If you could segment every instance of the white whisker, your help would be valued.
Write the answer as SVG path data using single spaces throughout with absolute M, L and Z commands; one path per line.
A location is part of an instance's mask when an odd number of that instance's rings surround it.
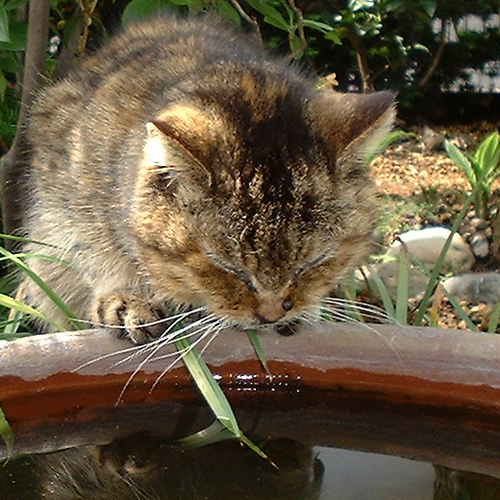
M 166 367 L 158 377 L 151 388 L 151 393 L 166 373 L 168 373 L 173 367 L 177 363 L 182 360 L 183 357 L 197 347 L 197 345 L 205 339 L 210 335 L 212 335 L 205 345 L 200 353 L 200 357 L 201 356 L 210 343 L 211 343 L 225 325 L 220 323 L 220 320 L 214 317 L 216 321 L 210 325 L 206 325 L 206 330 L 202 334 L 200 331 L 196 332 L 200 334 L 200 335 L 197 339 L 188 346 L 184 348 L 177 351 L 178 357 Z M 212 333 L 215 328 L 217 330 L 213 333 Z M 155 361 L 158 359 L 163 359 L 161 358 L 156 358 Z
M 360 325 L 374 333 L 377 337 L 381 339 L 385 346 L 389 348 L 392 353 L 394 353 L 398 360 L 402 363 L 401 357 L 396 350 L 392 347 L 391 343 L 372 326 L 360 321 L 339 309 L 332 307 L 325 307 L 324 304 L 320 304 L 315 310 L 305 312 L 300 316 L 317 323 L 318 321 L 322 322 L 335 320 L 342 322 Z M 385 319 L 392 319 L 388 314 Z M 335 299 L 339 300 L 339 304 L 342 304 L 342 299 Z M 362 303 L 354 301 L 357 305 Z M 325 312 L 327 316 L 325 319 Z
M 362 314 L 368 318 L 385 322 L 393 323 L 395 322 L 394 318 L 383 309 L 374 305 L 365 303 L 355 300 L 341 298 L 327 297 L 321 303 L 325 305 L 332 306 L 337 310 L 338 308 L 349 309 L 353 310 L 354 313 Z M 328 310 L 330 308 L 324 308 Z
M 137 345 L 131 346 L 121 350 L 98 357 L 76 368 L 75 371 L 92 364 L 98 361 L 120 355 L 121 354 L 132 353 L 127 356 L 119 360 L 111 366 L 112 368 L 128 362 L 138 356 L 142 355 L 149 350 L 154 350 L 153 355 L 157 349 L 163 345 L 162 341 L 162 337 L 159 337 L 146 344 Z M 162 322 L 170 321 L 175 318 L 177 320 L 166 330 L 168 331 L 179 323 L 179 318 L 182 320 L 191 315 L 203 311 L 205 308 L 199 308 L 194 310 L 188 311 L 168 317 L 161 321 Z M 147 324 L 141 325 L 141 327 Z
M 141 354 L 150 351 L 141 361 L 129 377 L 123 387 L 118 399 L 120 401 L 133 379 L 147 363 L 176 355 L 178 353 L 170 353 L 161 357 L 154 357 L 161 348 L 177 340 L 186 339 L 200 333 L 199 327 L 206 323 L 213 322 L 215 316 L 211 314 L 200 319 L 172 332 L 171 330 L 180 323 L 187 317 L 195 312 L 200 312 L 200 310 L 195 310 L 188 313 L 184 313 L 183 317 L 177 319 L 166 331 L 162 336 L 149 343 L 142 346 Z M 168 368 L 164 373 L 172 368 L 178 360 L 177 358 Z M 189 332 L 189 330 L 197 329 L 194 331 Z

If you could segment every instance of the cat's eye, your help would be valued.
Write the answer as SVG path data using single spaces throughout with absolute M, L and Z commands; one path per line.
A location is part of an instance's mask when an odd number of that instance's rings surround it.
M 251 275 L 246 271 L 231 264 L 225 261 L 216 255 L 210 252 L 207 252 L 207 255 L 216 265 L 240 278 L 245 284 L 249 291 L 254 292 L 258 291 L 256 287 L 253 282 Z
M 321 254 L 317 257 L 307 262 L 302 265 L 295 271 L 294 275 L 295 279 L 308 270 L 313 268 L 321 264 L 331 255 L 331 251 L 326 251 Z

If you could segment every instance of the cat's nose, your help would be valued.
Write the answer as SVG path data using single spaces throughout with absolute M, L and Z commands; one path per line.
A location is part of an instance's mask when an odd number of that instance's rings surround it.
M 294 304 L 292 299 L 288 297 L 284 299 L 280 298 L 268 298 L 270 297 L 260 300 L 258 308 L 256 310 L 256 314 L 260 322 L 265 323 L 273 323 L 283 318 L 286 314 L 289 311 L 293 308 Z

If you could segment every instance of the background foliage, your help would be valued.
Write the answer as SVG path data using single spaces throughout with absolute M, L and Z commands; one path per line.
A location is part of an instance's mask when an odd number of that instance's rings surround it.
M 61 77 L 86 52 L 94 50 L 123 23 L 164 11 L 189 12 L 213 11 L 261 38 L 265 44 L 282 53 L 289 53 L 291 58 L 299 59 L 317 75 L 333 74 L 340 90 L 354 90 L 371 91 L 383 88 L 398 89 L 401 110 L 411 115 L 418 114 L 423 103 L 461 77 L 463 87 L 468 83 L 467 68 L 495 72 L 499 65 L 500 32 L 498 27 L 486 26 L 482 31 L 460 28 L 459 21 L 473 15 L 486 22 L 499 14 L 499 3 L 495 0 L 336 0 L 50 0 L 50 39 L 47 43 L 46 76 Z M 27 0 L 0 0 L 0 146 L 6 152 L 14 139 L 27 30 Z M 455 32 L 459 38 L 449 39 Z

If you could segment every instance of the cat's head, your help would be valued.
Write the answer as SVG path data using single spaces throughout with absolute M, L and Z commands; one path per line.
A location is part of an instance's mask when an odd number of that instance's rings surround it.
M 346 273 L 366 258 L 377 217 L 374 191 L 364 161 L 389 131 L 394 117 L 394 96 L 387 92 L 364 95 L 342 94 L 331 91 L 295 93 L 288 88 L 263 86 L 258 90 L 254 82 L 248 92 L 225 100 L 200 98 L 173 103 L 147 125 L 143 164 L 138 174 L 133 217 L 140 259 L 159 296 L 180 305 L 201 306 L 234 324 L 249 327 L 262 323 L 284 323 L 314 309 Z

